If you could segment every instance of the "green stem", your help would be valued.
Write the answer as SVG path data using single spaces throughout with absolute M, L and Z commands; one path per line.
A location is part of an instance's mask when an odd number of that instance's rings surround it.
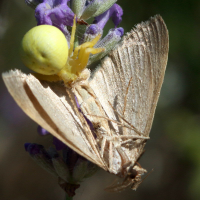
M 66 200 L 73 200 L 73 197 L 69 197 L 67 193 L 66 195 Z

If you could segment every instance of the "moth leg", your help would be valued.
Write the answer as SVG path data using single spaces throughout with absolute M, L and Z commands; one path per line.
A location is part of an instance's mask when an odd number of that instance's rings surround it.
M 121 139 L 125 139 L 123 138 L 128 139 L 133 139 L 131 140 L 136 139 L 145 139 L 146 140 L 151 138 L 149 137 L 148 137 L 137 135 L 121 135 L 117 137 L 120 137 Z
M 121 147 L 117 147 L 116 149 L 118 152 L 121 158 L 122 164 L 121 162 L 122 168 L 122 175 L 126 175 L 127 173 L 126 168 L 130 166 L 131 164 L 131 162 L 126 154 L 122 149 Z
M 101 142 L 101 153 L 102 159 L 104 154 L 106 142 L 107 141 L 106 137 L 103 137 L 103 138 Z
M 112 141 L 109 141 L 109 156 L 108 154 L 109 158 L 108 156 L 109 160 L 109 170 L 112 171 L 114 170 L 112 170 L 113 164 L 113 146 L 114 146 Z
M 132 139 L 128 139 L 126 140 L 120 143 L 122 144 L 120 145 L 124 145 L 130 142 L 130 144 L 133 140 Z

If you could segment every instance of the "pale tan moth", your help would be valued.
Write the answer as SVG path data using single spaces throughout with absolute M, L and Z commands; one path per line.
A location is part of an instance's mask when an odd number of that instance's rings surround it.
M 120 191 L 129 186 L 135 190 L 142 181 L 141 175 L 147 172 L 136 162 L 144 151 L 144 147 L 148 139 L 154 116 L 155 110 L 163 81 L 168 57 L 168 30 L 161 16 L 157 15 L 148 21 L 138 24 L 131 32 L 126 35 L 110 54 L 101 60 L 101 64 L 91 73 L 87 68 L 83 72 L 85 79 L 79 79 L 71 84 L 71 87 L 66 87 L 61 83 L 52 83 L 39 80 L 32 75 L 27 75 L 18 70 L 12 70 L 3 74 L 3 79 L 10 93 L 17 103 L 29 117 L 79 154 L 97 165 L 103 169 L 122 178 L 121 180 L 108 188 L 112 191 Z M 75 95 L 84 115 L 92 122 L 94 129 L 94 134 L 91 130 L 82 113 L 79 112 L 76 106 Z

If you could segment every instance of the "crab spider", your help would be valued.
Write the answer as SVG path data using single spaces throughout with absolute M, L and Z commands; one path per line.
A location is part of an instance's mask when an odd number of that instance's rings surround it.
M 48 25 L 44 25 L 36 26 L 26 33 L 22 41 L 22 45 L 21 56 L 23 63 L 29 68 L 36 72 L 35 76 L 41 80 L 52 81 L 56 81 L 63 80 L 66 85 L 74 81 L 81 76 L 81 72 L 86 68 L 89 58 L 90 54 L 96 54 L 104 51 L 104 48 L 94 48 L 94 45 L 97 43 L 101 36 L 99 35 L 95 37 L 92 41 L 84 43 L 74 49 L 74 44 L 76 25 L 76 21 L 74 17 L 74 21 L 72 29 L 70 44 L 70 48 L 68 48 L 67 40 L 62 32 L 57 28 L 53 26 Z

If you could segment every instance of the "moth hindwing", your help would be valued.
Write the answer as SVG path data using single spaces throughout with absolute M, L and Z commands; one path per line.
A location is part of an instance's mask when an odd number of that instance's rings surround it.
M 126 35 L 118 46 L 106 57 L 102 59 L 101 63 L 91 75 L 89 79 L 75 82 L 70 89 L 58 83 L 41 82 L 31 75 L 26 75 L 17 70 L 2 74 L 4 81 L 10 93 L 18 104 L 26 114 L 56 137 L 78 153 L 105 170 L 117 175 L 123 178 L 121 182 L 112 185 L 109 189 L 113 191 L 120 191 L 127 187 L 136 189 L 141 182 L 141 175 L 146 172 L 137 162 L 139 158 L 143 153 L 145 144 L 149 137 L 155 110 L 163 81 L 168 55 L 168 32 L 162 17 L 158 15 L 145 22 L 137 25 L 131 32 Z M 76 107 L 77 103 L 75 98 L 77 98 L 79 109 Z

